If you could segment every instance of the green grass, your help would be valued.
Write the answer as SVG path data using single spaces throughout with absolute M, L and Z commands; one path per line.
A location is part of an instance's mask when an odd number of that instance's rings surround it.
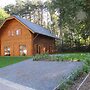
M 52 55 L 54 56 L 51 57 L 55 59 L 53 60 L 60 61 L 79 61 L 84 63 L 84 67 L 83 68 L 84 70 L 83 71 L 87 73 L 90 71 L 90 53 L 69 53 L 65 54 L 60 54 L 57 56 Z
M 55 61 L 88 61 L 89 65 L 90 63 L 89 64 L 90 60 L 90 53 L 66 53 L 64 54 L 55 54 L 54 56 L 54 54 L 50 56 L 51 55 L 45 54 L 38 55 L 40 54 L 38 54 L 33 57 L 34 60 L 38 60 L 37 61 L 42 59 L 43 60 L 48 59 L 46 60 Z
M 31 58 L 31 57 L 24 56 L 16 57 L 10 56 L 12 57 L 6 56 L 1 56 L 0 59 L 0 68 L 7 66 L 11 64 L 17 63 L 25 60 Z
M 90 53 L 68 53 L 66 54 L 60 54 L 59 56 L 55 56 L 60 60 L 64 60 L 67 61 L 65 60 L 69 61 L 67 60 L 71 61 L 75 60 L 78 61 L 82 61 L 89 60 L 90 62 Z

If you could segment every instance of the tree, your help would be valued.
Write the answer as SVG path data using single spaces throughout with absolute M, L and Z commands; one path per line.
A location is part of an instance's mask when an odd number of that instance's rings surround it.
M 8 15 L 1 7 L 0 10 L 0 24 L 2 24 L 3 20 L 8 17 L 9 17 L 9 13 Z
M 69 39 L 70 41 L 68 42 L 72 42 L 72 45 L 71 46 L 75 44 L 77 43 L 75 42 L 82 42 L 80 41 L 82 37 L 84 39 L 86 40 L 90 34 L 89 32 L 90 32 L 89 28 L 90 26 L 89 24 L 90 20 L 89 21 L 90 15 L 90 2 L 89 0 L 85 1 L 87 0 L 60 0 L 62 1 L 58 0 L 52 0 L 53 5 L 54 9 L 58 11 L 59 17 L 59 24 L 61 33 L 62 41 L 62 48 L 63 46 L 63 41 L 64 43 L 65 41 L 67 45 L 67 41 Z M 82 19 L 78 19 L 81 17 L 80 12 L 86 13 L 85 14 L 85 18 L 83 13 L 83 16 L 82 14 L 83 18 Z M 67 35 L 69 36 L 73 39 L 71 39 L 68 37 L 66 38 L 65 36 Z M 86 15 L 88 18 L 89 19 L 86 19 Z M 78 15 L 79 13 L 79 18 L 77 17 Z M 88 16 L 87 14 L 88 11 Z M 64 41 L 63 40 L 64 38 Z
M 79 47 L 84 45 L 88 45 L 88 42 L 90 42 L 90 0 L 48 0 L 45 2 L 44 3 L 40 0 L 31 0 L 33 1 L 27 0 L 16 0 L 16 5 L 9 5 L 4 8 L 10 15 L 14 15 L 12 14 L 18 15 L 24 18 L 26 18 L 32 22 L 36 23 L 43 26 L 44 27 L 50 30 L 50 31 L 55 33 L 60 39 L 57 43 L 60 44 L 57 46 L 62 46 L 61 48 L 65 47 L 64 46 L 72 48 L 75 47 Z
M 58 22 L 58 18 L 59 20 L 57 10 L 54 9 L 53 5 L 54 4 L 50 2 L 52 1 L 48 1 L 46 2 L 45 3 L 45 7 L 47 11 L 47 22 L 48 24 L 47 25 L 48 28 L 52 30 L 50 31 L 53 32 L 59 37 L 60 29 L 59 31 Z M 51 20 L 48 22 L 48 18 Z M 48 16 L 48 12 L 50 16 L 49 17 Z M 48 25 L 49 25 L 49 26 L 48 27 Z
M 4 11 L 4 10 L 0 8 L 0 19 L 2 20 L 10 16 Z
M 16 0 L 16 5 L 9 5 L 5 6 L 4 10 L 8 12 L 6 13 L 9 13 L 11 15 L 20 15 L 18 16 L 23 17 L 30 20 L 31 21 L 38 24 L 43 25 L 43 7 L 44 9 L 43 4 L 41 1 L 38 1 L 34 2 L 29 0 L 24 1 L 20 0 Z

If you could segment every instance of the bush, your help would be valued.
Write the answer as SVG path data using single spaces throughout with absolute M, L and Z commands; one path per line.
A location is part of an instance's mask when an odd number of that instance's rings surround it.
M 37 61 L 41 60 L 45 60 L 48 59 L 49 55 L 48 53 L 43 53 L 45 54 L 35 54 L 37 55 L 33 56 L 33 60 Z
M 72 73 L 71 72 L 71 76 L 65 80 L 63 81 L 62 82 L 59 87 L 58 86 L 56 90 L 68 90 L 68 88 L 72 85 L 75 80 L 77 80 L 77 78 L 81 76 L 83 73 L 84 75 L 84 73 L 83 69 L 78 69 L 78 70 Z

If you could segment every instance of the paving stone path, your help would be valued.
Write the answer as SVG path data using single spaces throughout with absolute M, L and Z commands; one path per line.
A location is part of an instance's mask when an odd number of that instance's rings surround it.
M 56 62 L 44 61 L 33 61 L 30 59 L 19 63 L 8 66 L 0 69 L 0 78 L 4 78 L 5 79 L 13 82 L 22 85 L 32 88 L 36 90 L 53 90 L 57 85 L 61 83 L 63 79 L 68 77 L 72 72 L 78 69 L 82 68 L 82 63 L 78 62 L 60 62 L 54 61 Z

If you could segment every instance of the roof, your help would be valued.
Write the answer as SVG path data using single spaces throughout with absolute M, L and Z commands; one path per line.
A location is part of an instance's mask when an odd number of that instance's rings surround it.
M 15 17 L 17 19 L 31 30 L 32 32 L 40 34 L 54 38 L 58 38 L 48 30 L 41 26 L 37 24 L 33 23 L 28 20 L 21 18 L 18 16 L 14 15 L 13 17 Z

